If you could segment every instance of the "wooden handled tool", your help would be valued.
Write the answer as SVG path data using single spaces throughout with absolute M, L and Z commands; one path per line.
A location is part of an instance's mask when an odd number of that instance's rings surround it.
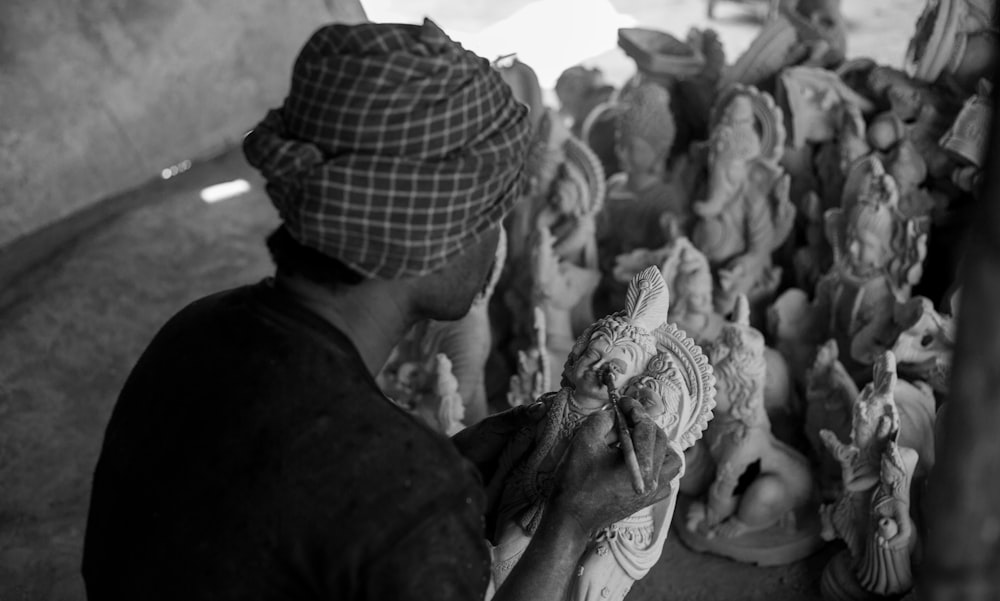
M 614 413 L 619 441 L 627 467 L 630 473 L 635 491 L 640 494 L 645 494 L 645 487 L 638 463 L 630 433 L 623 414 L 618 403 L 620 396 L 615 389 L 614 385 L 613 370 L 609 364 L 600 373 L 601 380 L 607 389 Z

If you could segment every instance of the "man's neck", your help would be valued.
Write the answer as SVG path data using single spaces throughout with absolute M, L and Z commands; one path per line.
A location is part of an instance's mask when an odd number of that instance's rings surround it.
M 275 278 L 277 285 L 292 296 L 294 300 L 344 333 L 357 350 L 370 374 L 375 375 L 381 370 L 395 346 L 418 319 L 410 309 L 409 294 L 400 286 L 390 281 L 370 280 L 335 291 L 298 276 L 279 274 Z

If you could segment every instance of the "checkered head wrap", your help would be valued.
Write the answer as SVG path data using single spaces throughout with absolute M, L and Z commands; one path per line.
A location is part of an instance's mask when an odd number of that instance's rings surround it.
M 305 45 L 294 66 L 290 91 L 282 107 L 274 110 L 245 138 L 243 146 L 248 162 L 259 170 L 267 182 L 267 191 L 293 239 L 338 260 L 367 277 L 387 279 L 421 275 L 435 271 L 499 223 L 521 193 L 521 169 L 531 134 L 525 110 L 489 62 L 455 43 L 429 19 L 422 26 L 390 24 L 332 25 L 319 29 Z

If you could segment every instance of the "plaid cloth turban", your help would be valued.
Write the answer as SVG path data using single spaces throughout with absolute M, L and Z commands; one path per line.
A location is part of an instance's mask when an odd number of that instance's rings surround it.
M 488 62 L 454 42 L 429 19 L 422 26 L 390 24 L 330 25 L 318 30 L 305 45 L 294 66 L 291 89 L 282 107 L 274 110 L 245 138 L 243 148 L 248 161 L 266 178 L 268 192 L 290 234 L 302 244 L 337 259 L 367 277 L 388 279 L 432 273 L 502 220 L 520 194 L 521 171 L 530 135 L 525 109 Z

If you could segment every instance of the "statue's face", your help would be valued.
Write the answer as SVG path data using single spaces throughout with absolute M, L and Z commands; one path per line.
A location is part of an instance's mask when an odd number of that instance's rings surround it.
M 888 262 L 890 257 L 885 241 L 882 240 L 873 232 L 852 228 L 848 235 L 848 251 L 852 269 L 856 275 L 863 276 L 871 275 L 883 269 Z
M 689 279 L 686 284 L 683 294 L 686 300 L 686 308 L 689 313 L 701 314 L 712 312 L 714 308 L 713 303 L 712 285 L 710 279 L 696 276 Z
M 645 140 L 636 136 L 629 136 L 619 140 L 616 148 L 621 169 L 630 175 L 643 174 L 653 171 L 656 164 L 661 158 L 652 146 Z
M 602 382 L 600 376 L 602 369 L 609 364 L 614 368 L 614 387 L 619 390 L 632 379 L 641 373 L 647 360 L 646 353 L 636 344 L 630 341 L 619 340 L 612 343 L 607 336 L 599 332 L 592 337 L 590 342 L 573 367 L 568 379 L 575 389 L 574 401 L 587 408 L 596 409 L 606 404 L 609 400 L 606 388 Z

